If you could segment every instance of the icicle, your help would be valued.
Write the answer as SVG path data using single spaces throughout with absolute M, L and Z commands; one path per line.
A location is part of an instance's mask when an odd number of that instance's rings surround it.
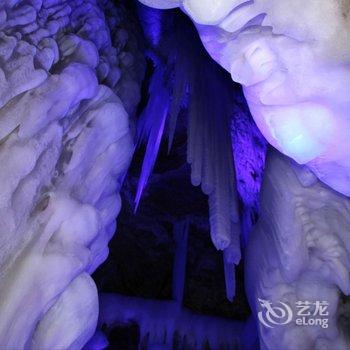
M 203 137 L 203 123 L 201 123 L 201 115 L 197 110 L 198 106 L 198 102 L 194 97 L 191 101 L 191 109 L 190 111 L 191 117 L 195 117 L 193 122 L 194 126 L 193 135 L 193 143 L 191 149 L 192 149 L 191 170 L 192 168 L 191 175 L 191 181 L 194 186 L 197 186 L 201 184 L 202 176 L 203 149 L 204 140 Z
M 231 229 L 230 220 L 227 212 L 226 214 L 228 203 L 228 197 L 227 193 L 222 192 L 220 187 L 215 189 L 213 193 L 209 197 L 209 202 L 210 222 L 211 234 L 212 240 L 215 246 L 219 250 L 223 250 L 229 246 L 231 242 Z
M 173 268 L 173 284 L 172 289 L 173 299 L 182 304 L 183 296 L 185 281 L 186 265 L 187 255 L 187 246 L 189 227 L 189 222 L 187 218 L 186 220 L 175 224 L 173 229 L 175 244 L 175 254 Z
M 227 298 L 232 301 L 235 295 L 235 266 L 241 258 L 240 247 L 240 236 L 241 232 L 235 176 L 230 127 L 230 119 L 233 108 L 232 101 L 234 97 L 225 91 L 231 91 L 225 80 L 227 79 L 209 62 L 204 58 L 198 60 L 193 68 L 196 72 L 189 83 L 190 89 L 190 99 L 188 129 L 188 161 L 191 165 L 191 180 L 194 185 L 202 184 L 202 189 L 209 197 L 210 233 L 213 242 L 216 248 L 224 251 L 224 262 Z
M 225 279 L 226 291 L 226 295 L 227 299 L 231 302 L 233 302 L 235 295 L 236 290 L 235 277 L 235 264 L 231 264 L 225 261 L 225 258 L 224 261 L 224 269 Z
M 194 139 L 194 133 L 195 125 L 194 127 L 195 121 L 194 123 L 195 117 L 191 114 L 196 112 L 190 109 L 188 112 L 188 117 L 187 136 L 187 163 L 191 164 L 193 160 L 193 144 L 192 140 Z
M 153 75 L 149 91 L 150 97 L 148 104 L 140 118 L 138 126 L 138 145 L 147 141 L 146 151 L 142 166 L 142 169 L 138 185 L 135 201 L 135 211 L 137 210 L 142 194 L 153 168 L 158 154 L 169 106 L 169 95 L 168 91 L 164 85 L 163 78 L 164 70 L 159 68 Z
M 239 236 L 240 232 L 236 230 L 232 233 L 232 222 L 239 222 L 237 199 L 234 183 L 235 179 L 229 123 L 229 105 L 225 100 L 228 96 L 216 93 L 222 88 L 220 80 L 210 66 L 204 65 L 199 71 L 196 81 L 191 84 L 191 103 L 189 117 L 189 157 L 192 167 L 192 183 L 196 185 L 202 183 L 203 191 L 209 195 L 209 202 L 211 233 L 213 242 L 217 249 L 223 250 L 230 245 L 235 235 Z M 208 89 L 207 80 L 211 82 L 212 87 Z
M 228 300 L 232 302 L 235 296 L 235 290 L 236 286 L 235 281 L 235 265 L 239 263 L 240 257 L 239 242 L 235 242 L 226 248 L 223 253 L 223 260 L 225 276 L 226 294 Z
M 189 31 L 186 26 L 179 26 L 178 32 L 174 34 L 177 39 L 175 51 L 171 53 L 170 65 L 174 65 L 174 79 L 172 87 L 172 98 L 164 87 L 161 75 L 162 71 L 158 69 L 152 80 L 150 91 L 151 98 L 140 122 L 141 127 L 140 140 L 148 139 L 146 154 L 143 166 L 136 198 L 136 206 L 138 205 L 141 195 L 154 164 L 159 148 L 161 138 L 169 109 L 169 117 L 167 125 L 168 137 L 168 150 L 170 150 L 174 137 L 178 115 L 185 97 L 189 96 L 187 143 L 187 161 L 191 166 L 191 181 L 193 185 L 201 185 L 203 192 L 209 196 L 210 233 L 214 244 L 217 249 L 224 250 L 228 257 L 225 261 L 225 272 L 227 283 L 227 295 L 231 300 L 234 295 L 234 265 L 238 263 L 241 257 L 240 248 L 240 233 L 238 203 L 231 136 L 231 128 L 230 119 L 233 112 L 233 92 L 232 83 L 225 73 L 212 62 L 201 46 L 196 46 L 197 38 L 192 37 L 197 33 Z M 181 299 L 181 287 L 173 287 L 174 298 Z M 176 275 L 181 273 L 176 271 Z
M 205 139 L 203 151 L 203 156 L 204 158 L 202 172 L 203 176 L 202 177 L 202 190 L 205 194 L 210 195 L 214 190 L 215 168 L 210 160 L 215 159 L 215 138 L 211 137 L 211 133 L 214 127 L 215 122 L 213 118 L 206 118 L 205 121 L 206 125 L 205 126 L 204 140 Z
M 188 72 L 186 59 L 187 55 L 184 51 L 184 49 L 181 45 L 177 52 L 174 56 L 175 67 L 174 78 L 174 83 L 172 96 L 171 103 L 169 111 L 168 128 L 168 153 L 170 153 L 174 138 L 178 116 L 182 106 L 186 92 L 186 88 L 188 84 Z

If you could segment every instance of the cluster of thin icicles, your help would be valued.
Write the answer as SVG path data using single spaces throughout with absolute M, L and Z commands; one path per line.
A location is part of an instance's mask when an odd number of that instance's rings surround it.
M 174 35 L 176 41 L 165 65 L 155 61 L 155 71 L 151 79 L 149 90 L 149 101 L 138 122 L 138 145 L 146 143 L 146 152 L 139 181 L 135 202 L 136 209 L 139 204 L 144 189 L 152 172 L 163 136 L 167 133 L 169 152 L 173 141 L 178 117 L 182 108 L 187 108 L 188 122 L 187 160 L 191 167 L 191 180 L 193 185 L 197 186 L 201 185 L 202 190 L 209 198 L 210 226 L 212 240 L 216 248 L 224 252 L 224 259 L 227 296 L 232 301 L 235 291 L 235 266 L 241 258 L 240 247 L 240 229 L 234 166 L 230 130 L 230 120 L 233 109 L 232 103 L 233 99 L 227 77 L 209 58 L 199 44 L 195 44 L 198 40 L 190 30 L 181 26 Z

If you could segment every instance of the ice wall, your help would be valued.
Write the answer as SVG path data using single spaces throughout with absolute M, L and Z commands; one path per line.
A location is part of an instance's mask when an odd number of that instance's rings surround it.
M 274 350 L 349 349 L 348 304 L 345 297 L 350 291 L 349 259 L 350 239 L 350 200 L 324 185 L 305 167 L 301 167 L 276 151 L 270 150 L 267 162 L 262 192 L 261 215 L 258 223 L 253 230 L 246 255 L 246 282 L 249 301 L 253 307 L 260 335 L 262 349 Z M 315 319 L 324 319 L 327 326 L 313 324 Z M 278 310 L 284 302 L 288 306 Z M 325 306 L 317 309 L 317 303 Z M 273 309 L 267 308 L 270 302 Z
M 0 9 L 0 206 L 0 349 L 80 349 L 93 333 L 97 322 L 98 308 L 96 288 L 89 274 L 108 256 L 107 243 L 115 231 L 115 219 L 120 209 L 119 191 L 122 177 L 127 168 L 133 149 L 133 143 L 128 117 L 134 113 L 138 99 L 144 64 L 137 47 L 136 27 L 121 7 L 116 8 L 112 1 L 84 0 L 37 0 L 19 1 L 1 1 Z

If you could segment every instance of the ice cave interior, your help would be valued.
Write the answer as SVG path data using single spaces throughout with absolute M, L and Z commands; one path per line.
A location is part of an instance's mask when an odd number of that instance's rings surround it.
M 350 0 L 0 0 L 0 350 L 296 350 L 350 350 Z

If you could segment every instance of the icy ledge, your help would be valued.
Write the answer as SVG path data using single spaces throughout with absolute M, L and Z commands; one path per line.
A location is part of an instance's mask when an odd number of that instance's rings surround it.
M 174 340 L 177 339 L 179 345 L 185 349 L 189 348 L 198 349 L 208 346 L 212 349 L 217 349 L 224 348 L 230 350 L 235 350 L 240 348 L 242 334 L 244 331 L 244 323 L 221 318 L 196 314 L 182 307 L 175 301 L 148 300 L 139 298 L 127 297 L 115 294 L 104 294 L 100 296 L 100 310 L 99 326 L 105 325 L 112 327 L 117 325 L 138 324 L 140 328 L 140 344 L 146 345 L 148 349 L 159 349 L 168 350 L 172 349 Z M 101 338 L 101 333 L 97 333 L 88 345 L 87 350 L 91 349 L 102 350 L 107 341 L 103 342 Z
M 89 274 L 105 259 L 108 253 L 107 243 L 115 231 L 115 219 L 120 209 L 119 190 L 122 176 L 127 168 L 133 149 L 128 113 L 133 113 L 139 97 L 140 81 L 144 64 L 138 53 L 136 41 L 127 28 L 133 24 L 122 23 L 125 16 L 123 9 L 114 7 L 113 2 L 100 0 L 44 1 L 29 0 L 25 1 L 2 1 L 0 7 L 0 163 L 0 349 L 80 349 L 93 334 L 98 318 L 98 304 L 96 288 Z

